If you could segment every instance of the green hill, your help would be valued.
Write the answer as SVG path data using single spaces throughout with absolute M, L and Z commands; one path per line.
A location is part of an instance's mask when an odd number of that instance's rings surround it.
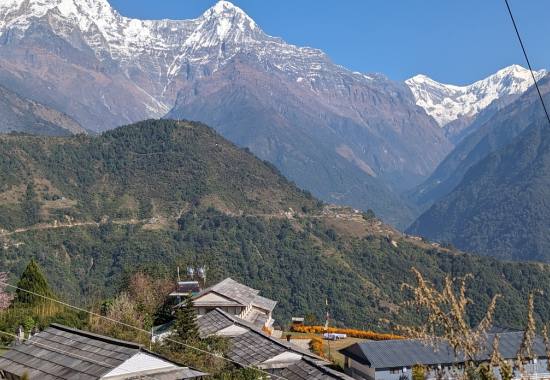
M 98 221 L 105 218 L 145 219 L 153 216 L 173 219 L 189 208 L 199 205 L 205 206 L 212 205 L 231 214 L 253 213 L 270 213 L 314 208 L 318 204 L 310 195 L 299 190 L 277 173 L 276 169 L 254 158 L 252 154 L 237 148 L 202 124 L 165 121 L 146 121 L 132 126 L 122 127 L 97 137 L 83 136 L 56 138 L 21 136 L 0 136 L 0 228 L 9 229 L 44 222 L 75 220 L 82 221 Z
M 113 295 L 129 274 L 139 269 L 152 273 L 174 275 L 176 266 L 207 265 L 209 283 L 231 276 L 262 291 L 266 296 L 279 300 L 275 318 L 286 323 L 291 316 L 313 313 L 322 319 L 326 297 L 330 300 L 332 312 L 337 324 L 359 327 L 377 327 L 381 318 L 397 321 L 414 321 L 415 312 L 403 308 L 402 282 L 414 281 L 409 269 L 414 265 L 430 280 L 440 283 L 445 275 L 474 274 L 470 297 L 475 301 L 471 311 L 472 320 L 478 319 L 492 296 L 499 291 L 504 296 L 498 307 L 497 323 L 518 327 L 524 319 L 525 295 L 532 289 L 550 290 L 550 266 L 504 262 L 449 251 L 403 235 L 368 215 L 348 209 L 325 206 L 287 181 L 272 167 L 226 141 L 202 124 L 169 121 L 148 121 L 123 127 L 96 137 L 78 136 L 61 138 L 22 136 L 4 136 L 0 138 L 0 226 L 0 267 L 18 276 L 31 257 L 39 261 L 56 293 L 82 306 Z M 550 312 L 550 300 L 543 300 L 536 305 L 541 316 Z

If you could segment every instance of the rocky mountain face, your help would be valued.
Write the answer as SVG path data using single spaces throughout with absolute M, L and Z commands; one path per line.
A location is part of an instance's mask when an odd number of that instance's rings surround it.
M 513 65 L 498 71 L 494 74 L 470 85 L 462 86 L 440 83 L 424 75 L 418 75 L 409 79 L 405 82 L 409 87 L 415 96 L 416 104 L 425 109 L 428 114 L 432 116 L 445 131 L 446 135 L 455 143 L 459 142 L 470 133 L 474 131 L 491 116 L 516 99 L 534 84 L 530 71 L 518 65 Z M 535 71 L 535 77 L 538 81 L 546 74 L 546 70 Z
M 56 110 L 29 99 L 24 98 L 5 88 L 0 85 L 0 133 L 20 132 L 25 133 L 55 136 L 59 136 L 87 132 L 77 122 L 68 116 Z
M 484 125 L 482 130 L 466 139 L 460 153 L 453 153 L 443 164 L 450 169 L 456 167 L 453 177 L 445 182 L 453 182 L 460 178 L 457 184 L 443 196 L 412 225 L 409 232 L 444 241 L 449 241 L 459 247 L 476 252 L 508 259 L 549 261 L 550 241 L 546 233 L 550 227 L 550 209 L 547 203 L 550 173 L 550 128 L 535 90 L 533 88 Z M 550 101 L 550 78 L 546 77 L 540 83 L 546 104 Z
M 508 145 L 536 119 L 544 116 L 535 87 L 532 87 L 515 101 L 491 116 L 481 112 L 478 117 L 480 126 L 473 132 L 462 140 L 442 162 L 427 180 L 415 189 L 411 196 L 412 201 L 424 210 L 447 195 L 459 184 L 470 169 L 490 154 Z M 538 82 L 540 89 L 546 94 L 550 92 L 550 77 L 546 76 Z
M 131 19 L 121 16 L 104 0 L 5 0 L 0 6 L 0 84 L 70 115 L 85 127 L 96 131 L 147 118 L 158 118 L 169 112 L 169 116 L 205 121 L 236 143 L 248 147 L 260 157 L 274 163 L 292 180 L 328 201 L 349 204 L 358 208 L 372 208 L 386 220 L 402 225 L 412 214 L 397 193 L 421 183 L 452 148 L 434 120 L 417 105 L 408 87 L 379 75 L 355 73 L 335 64 L 320 50 L 294 46 L 264 33 L 256 23 L 240 9 L 222 0 L 196 19 L 175 21 L 167 20 L 152 21 Z

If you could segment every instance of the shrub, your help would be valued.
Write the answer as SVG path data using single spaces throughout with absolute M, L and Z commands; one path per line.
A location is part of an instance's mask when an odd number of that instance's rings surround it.
M 360 338 L 372 340 L 382 340 L 403 339 L 404 337 L 395 334 L 377 333 L 372 331 L 364 330 L 353 329 L 339 328 L 329 327 L 328 330 L 323 326 L 311 326 L 299 325 L 297 326 L 292 326 L 291 329 L 292 331 L 302 333 L 317 334 L 321 334 L 326 332 L 330 333 L 334 333 L 345 334 L 350 337 Z
M 312 337 L 310 342 L 309 343 L 310 350 L 315 354 L 324 357 L 324 344 L 323 340 L 318 337 Z

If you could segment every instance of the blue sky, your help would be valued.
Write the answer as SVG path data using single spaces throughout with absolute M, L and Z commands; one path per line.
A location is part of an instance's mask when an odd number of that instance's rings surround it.
M 367 72 L 381 72 L 396 80 L 402 80 L 418 73 L 424 73 L 439 81 L 457 84 L 466 84 L 482 78 L 505 66 L 516 63 L 526 66 L 503 0 L 280 0 L 236 0 L 232 1 L 250 15 L 267 34 L 281 37 L 291 43 L 323 49 L 337 63 L 356 71 Z M 525 42 L 532 63 L 535 68 L 550 68 L 550 0 L 509 0 Z M 110 0 L 111 4 L 125 16 L 154 19 L 163 18 L 180 19 L 195 18 L 217 1 L 211 0 Z

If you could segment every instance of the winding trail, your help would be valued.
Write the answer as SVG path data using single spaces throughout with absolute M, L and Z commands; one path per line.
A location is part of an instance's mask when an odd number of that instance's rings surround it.
M 0 230 L 0 237 L 7 237 L 12 236 L 17 234 L 31 231 L 35 231 L 66 228 L 72 228 L 86 226 L 92 226 L 99 227 L 102 225 L 108 224 L 110 223 L 120 225 L 135 225 L 145 223 L 150 219 L 121 219 L 119 220 L 114 220 L 102 222 L 95 222 L 91 221 L 83 222 L 54 223 L 33 225 L 28 227 L 18 228 L 12 231 Z

